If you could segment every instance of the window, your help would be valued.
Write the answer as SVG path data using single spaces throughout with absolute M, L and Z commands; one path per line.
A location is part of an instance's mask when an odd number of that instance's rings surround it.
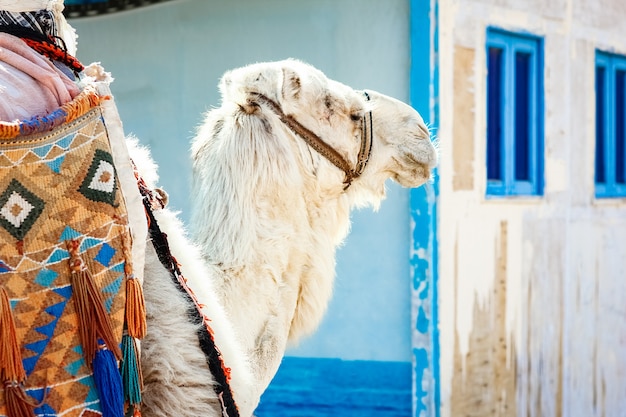
M 487 110 L 487 152 L 486 156 L 487 170 L 487 195 L 494 196 L 525 195 L 541 195 L 543 191 L 542 179 L 543 175 L 543 84 L 542 80 L 543 68 L 542 43 L 541 39 L 533 36 L 502 31 L 497 29 L 487 29 L 487 78 L 486 82 Z
M 596 56 L 596 77 L 595 81 L 596 99 L 596 111 L 595 186 L 595 196 L 601 198 L 616 197 L 626 197 L 626 128 L 625 124 L 626 112 L 625 94 L 626 82 L 626 57 L 597 51 Z

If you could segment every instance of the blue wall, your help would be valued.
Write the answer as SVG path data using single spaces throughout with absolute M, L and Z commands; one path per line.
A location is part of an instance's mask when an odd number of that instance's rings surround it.
M 378 214 L 366 209 L 353 213 L 354 228 L 343 246 L 338 250 L 337 275 L 334 294 L 327 313 L 317 333 L 311 338 L 305 340 L 297 347 L 289 350 L 287 354 L 296 356 L 339 358 L 347 360 L 410 361 L 410 291 L 408 253 L 410 238 L 409 196 L 407 191 L 394 184 L 388 184 L 388 200 L 383 203 Z
M 283 366 L 262 399 L 254 415 L 261 417 L 390 417 L 410 416 L 411 411 L 411 395 L 410 388 L 411 368 L 409 362 L 343 361 L 339 359 L 317 359 L 288 357 L 283 360 Z
M 78 57 L 84 62 L 101 61 L 116 79 L 112 87 L 126 131 L 136 134 L 143 143 L 149 144 L 160 167 L 161 183 L 170 195 L 171 206 L 182 211 L 182 219 L 188 219 L 189 141 L 205 110 L 220 103 L 216 86 L 222 73 L 228 69 L 254 62 L 295 57 L 313 64 L 332 78 L 357 88 L 373 89 L 408 102 L 411 57 L 409 0 L 319 0 L 312 2 L 281 0 L 242 0 L 226 2 L 215 0 L 179 0 L 117 14 L 71 21 L 79 35 Z M 364 399 L 383 395 L 387 375 L 394 381 L 388 394 L 399 401 L 397 410 L 385 414 L 379 407 L 376 415 L 409 415 L 411 407 L 411 267 L 409 262 L 411 235 L 410 191 L 389 182 L 388 197 L 377 214 L 368 209 L 353 213 L 352 233 L 338 253 L 335 293 L 327 314 L 317 333 L 291 349 L 275 381 L 264 398 L 260 416 L 287 415 L 312 415 L 321 406 L 305 395 L 312 387 L 333 383 L 333 389 L 367 404 Z M 288 389 L 300 404 L 301 414 L 280 414 L 279 409 Z M 323 408 L 342 407 L 341 396 L 329 395 L 320 400 L 328 402 Z M 337 411 L 334 415 L 350 415 L 345 411 Z

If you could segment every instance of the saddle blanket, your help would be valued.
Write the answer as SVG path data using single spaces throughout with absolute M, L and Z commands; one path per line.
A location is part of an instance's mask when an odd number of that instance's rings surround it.
M 25 378 L 21 383 L 28 402 L 37 416 L 98 416 L 103 414 L 103 407 L 90 360 L 94 353 L 85 351 L 79 304 L 71 277 L 78 263 L 81 270 L 87 271 L 100 294 L 116 346 L 106 346 L 113 351 L 119 351 L 125 327 L 126 285 L 132 274 L 132 239 L 127 208 L 115 162 L 110 137 L 110 127 L 100 104 L 80 108 L 80 114 L 71 121 L 63 120 L 44 132 L 30 132 L 28 123 L 21 123 L 19 136 L 9 135 L 0 140 L 0 288 L 8 297 Z M 7 416 L 6 381 L 0 381 L 0 416 Z M 97 340 L 95 349 L 103 349 L 102 340 Z M 38 123 L 51 121 L 39 118 Z

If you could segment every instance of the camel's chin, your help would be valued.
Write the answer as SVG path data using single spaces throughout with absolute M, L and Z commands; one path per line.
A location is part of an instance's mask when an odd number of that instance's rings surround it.
M 432 176 L 432 170 L 436 167 L 437 157 L 436 150 L 428 140 L 422 140 L 410 146 L 405 145 L 400 148 L 401 154 L 393 159 L 395 163 L 392 169 L 392 179 L 403 187 L 412 188 L 418 187 L 429 181 Z
M 417 180 L 413 179 L 402 178 L 396 177 L 391 178 L 397 183 L 403 187 L 408 188 L 417 188 L 421 186 L 426 183 L 429 179 L 421 179 Z
M 430 172 L 426 167 L 421 166 L 404 172 L 396 172 L 392 177 L 393 180 L 402 186 L 408 188 L 415 188 L 420 186 L 426 183 L 431 177 Z

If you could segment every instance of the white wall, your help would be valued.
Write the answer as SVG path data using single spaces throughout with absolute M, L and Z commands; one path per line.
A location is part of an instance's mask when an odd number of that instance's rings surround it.
M 188 218 L 188 189 L 190 169 L 188 158 L 189 141 L 204 111 L 219 104 L 216 86 L 221 74 L 228 69 L 254 62 L 294 57 L 304 60 L 323 70 L 328 76 L 357 88 L 370 88 L 407 101 L 409 63 L 408 0 L 318 0 L 314 1 L 260 0 L 219 1 L 215 0 L 179 0 L 108 16 L 71 20 L 79 35 L 78 57 L 83 62 L 101 61 L 116 80 L 112 86 L 126 131 L 137 135 L 143 143 L 149 144 L 161 169 L 161 183 L 170 195 L 172 206 L 183 211 L 183 218 Z M 390 183 L 388 199 L 376 215 L 367 210 L 355 213 L 353 231 L 338 256 L 336 292 L 327 317 L 317 335 L 290 353 L 295 355 L 363 359 L 410 361 L 409 213 L 408 192 Z
M 440 193 L 440 307 L 442 416 L 618 417 L 626 415 L 626 326 L 624 305 L 626 301 L 626 200 L 601 201 L 594 198 L 595 96 L 594 48 L 610 49 L 626 55 L 626 3 L 621 0 L 497 0 L 440 0 L 440 87 L 442 159 Z M 485 140 L 485 33 L 488 26 L 532 33 L 544 37 L 545 65 L 545 196 L 533 198 L 485 199 Z

